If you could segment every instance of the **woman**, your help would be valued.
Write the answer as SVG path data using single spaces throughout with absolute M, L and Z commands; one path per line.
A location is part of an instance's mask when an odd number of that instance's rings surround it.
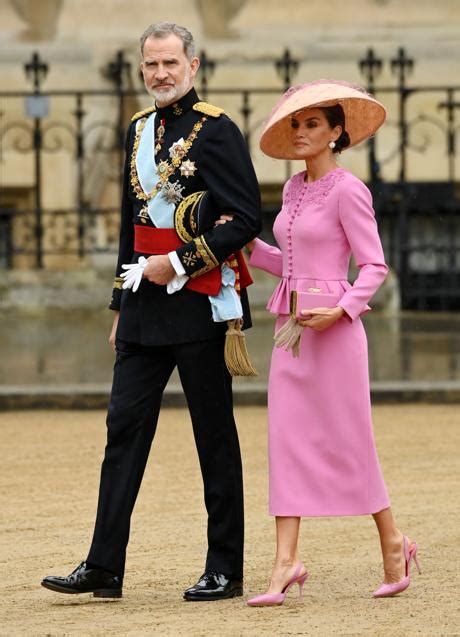
M 379 533 L 384 567 L 384 581 L 372 595 L 387 598 L 409 587 L 411 559 L 416 559 L 417 546 L 399 531 L 394 520 L 376 452 L 371 421 L 366 336 L 359 316 L 370 309 L 367 304 L 385 278 L 387 271 L 368 189 L 359 179 L 337 165 L 336 158 L 341 151 L 366 139 L 376 131 L 385 119 L 385 108 L 360 88 L 333 80 L 321 80 L 291 88 L 273 110 L 262 135 L 260 145 L 263 152 L 274 158 L 305 160 L 306 170 L 291 177 L 284 187 L 282 208 L 274 223 L 274 233 L 280 249 L 271 246 L 258 239 L 249 245 L 252 265 L 282 278 L 268 304 L 268 310 L 278 315 L 275 338 L 279 346 L 274 348 L 270 368 L 268 398 L 269 436 L 269 510 L 276 518 L 277 544 L 275 562 L 268 591 L 248 601 L 249 606 L 282 604 L 289 588 L 297 582 L 300 591 L 309 574 L 299 558 L 298 537 L 301 517 L 316 516 L 373 515 Z M 360 272 L 353 286 L 347 282 L 348 263 L 352 253 Z M 307 308 L 296 312 L 292 300 Z

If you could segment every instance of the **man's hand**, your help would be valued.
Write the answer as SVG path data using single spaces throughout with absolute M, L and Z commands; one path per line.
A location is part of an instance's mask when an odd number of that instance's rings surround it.
M 148 258 L 143 273 L 143 277 L 158 285 L 167 285 L 167 283 L 173 279 L 176 274 L 168 255 L 153 255 Z
M 112 347 L 115 352 L 115 346 L 116 334 L 119 318 L 119 311 L 115 311 L 115 314 L 113 320 L 111 332 L 109 338 L 109 343 Z
M 306 317 L 298 321 L 304 327 L 309 327 L 320 333 L 330 327 L 346 313 L 341 307 L 338 306 L 333 308 L 320 308 L 322 307 L 306 310 L 302 310 L 302 315 Z

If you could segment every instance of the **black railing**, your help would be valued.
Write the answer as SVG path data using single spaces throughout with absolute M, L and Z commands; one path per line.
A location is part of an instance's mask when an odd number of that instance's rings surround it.
M 16 180 L 18 187 L 4 188 L 0 200 L 0 264 L 7 268 L 14 267 L 17 256 L 27 256 L 29 267 L 45 267 L 48 255 L 70 255 L 81 260 L 98 253 L 116 253 L 118 232 L 118 213 L 125 132 L 133 107 L 131 101 L 145 98 L 145 89 L 132 80 L 130 64 L 119 51 L 103 72 L 114 87 L 100 90 L 42 90 L 49 67 L 36 52 L 24 68 L 33 85 L 33 91 L 0 92 L 0 173 L 16 154 L 33 159 L 27 179 Z M 400 276 L 402 307 L 460 309 L 460 205 L 456 187 L 459 181 L 457 142 L 459 131 L 460 86 L 407 86 L 414 62 L 401 47 L 389 63 L 396 80 L 396 86 L 377 86 L 384 63 L 371 48 L 358 63 L 367 88 L 389 106 L 388 123 L 376 139 L 350 153 L 367 153 L 367 181 L 372 189 L 389 263 Z M 296 82 L 299 63 L 286 48 L 281 58 L 271 61 L 281 81 L 279 88 L 248 87 L 210 88 L 210 80 L 219 65 L 203 51 L 198 86 L 201 97 L 217 103 L 227 102 L 254 155 L 256 151 L 254 140 L 271 105 L 289 85 Z M 410 159 L 423 155 L 428 162 L 440 163 L 441 157 L 445 167 L 431 183 L 415 181 Z M 71 196 L 49 192 L 60 187 L 57 159 L 64 161 L 66 156 L 71 177 L 63 180 L 75 188 Z M 265 211 L 268 229 L 276 206 L 267 204 Z M 14 115 L 24 103 L 27 117 Z M 431 151 L 436 146 L 438 159 L 433 159 Z M 291 173 L 291 165 L 286 161 L 286 175 Z M 49 171 L 54 156 L 55 174 Z M 29 182 L 29 187 L 20 187 L 22 182 Z M 54 206 L 49 200 L 62 201 Z M 283 174 L 274 181 L 283 181 Z M 437 146 L 432 139 L 438 135 Z

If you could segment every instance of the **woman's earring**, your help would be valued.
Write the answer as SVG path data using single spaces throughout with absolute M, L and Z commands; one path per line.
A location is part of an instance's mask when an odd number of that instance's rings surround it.
M 330 141 L 328 145 L 331 150 L 333 150 L 335 148 L 336 144 L 334 141 Z

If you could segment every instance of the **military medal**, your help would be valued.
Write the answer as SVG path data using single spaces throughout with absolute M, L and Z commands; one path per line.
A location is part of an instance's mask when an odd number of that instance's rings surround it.
M 146 205 L 144 205 L 141 209 L 138 215 L 139 219 L 140 217 L 141 222 L 145 224 L 149 218 L 148 210 L 148 206 Z
M 171 160 L 172 165 L 176 168 L 180 166 L 185 155 L 187 151 L 185 146 L 185 142 L 183 138 L 181 138 L 176 142 L 169 148 L 169 153 Z
M 157 142 L 155 147 L 155 151 L 157 152 L 161 150 L 161 145 L 163 144 L 164 140 L 165 126 L 166 122 L 165 118 L 160 120 L 160 125 L 157 129 Z
M 169 178 L 183 163 L 183 161 L 196 138 L 204 123 L 208 118 L 204 115 L 199 121 L 195 123 L 192 130 L 186 140 L 180 139 L 169 150 L 171 158 L 170 162 L 163 160 L 158 163 L 157 170 L 159 180 L 150 192 L 145 192 L 140 184 L 137 172 L 136 159 L 141 136 L 143 130 L 146 122 L 146 118 L 137 128 L 130 163 L 130 183 L 138 199 L 145 201 L 152 199 L 161 191 L 167 190 L 167 194 L 163 193 L 166 200 L 175 203 L 182 199 L 182 188 L 178 182 L 169 183 Z M 188 170 L 192 175 L 195 169 L 194 162 L 188 162 Z
M 194 162 L 190 160 L 185 160 L 182 164 L 180 168 L 181 175 L 187 177 L 194 176 L 194 174 L 196 170 L 195 162 Z
M 182 193 L 184 186 L 181 186 L 178 181 L 173 182 L 168 182 L 164 184 L 161 190 L 162 192 L 162 197 L 169 203 L 175 204 L 179 202 L 183 198 Z
M 165 175 L 170 167 L 168 162 L 164 160 L 163 160 L 159 162 L 157 169 L 159 175 L 161 180 L 163 175 Z

